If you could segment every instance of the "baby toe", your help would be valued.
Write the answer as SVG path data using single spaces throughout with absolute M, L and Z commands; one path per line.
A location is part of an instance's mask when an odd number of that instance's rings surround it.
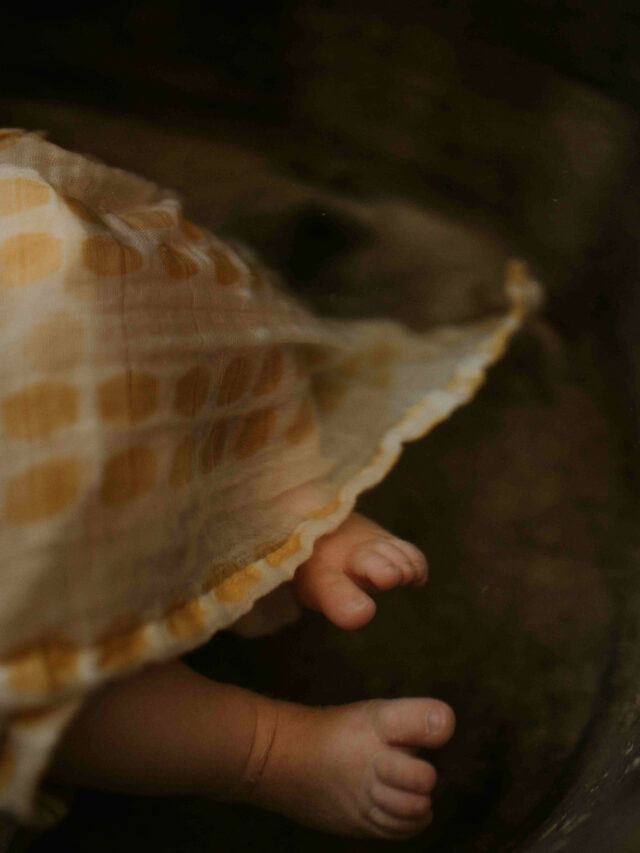
M 383 539 L 380 541 L 378 551 L 386 556 L 396 564 L 401 570 L 404 583 L 408 584 L 412 583 L 414 584 L 423 583 L 426 579 L 426 560 L 423 566 L 414 555 L 409 553 L 408 544 L 401 539 Z
M 374 803 L 387 814 L 406 819 L 419 819 L 424 818 L 431 812 L 431 798 L 427 795 L 420 795 L 379 783 L 374 786 L 371 791 L 371 797 Z
M 368 583 L 376 589 L 384 591 L 404 583 L 404 576 L 401 568 L 387 556 L 381 553 L 374 547 L 367 545 L 356 550 L 352 555 L 349 566 L 349 572 L 360 580 Z
M 412 543 L 405 540 L 394 538 L 392 541 L 393 545 L 405 555 L 412 565 L 415 571 L 415 577 L 414 584 L 421 585 L 426 582 L 428 575 L 428 564 L 425 556 L 420 549 Z
M 410 699 L 406 698 L 372 703 L 373 723 L 379 735 L 389 744 L 405 746 L 411 748 L 432 748 L 440 746 L 447 742 L 452 735 L 455 727 L 455 716 L 452 709 L 445 703 L 435 699 Z
M 361 627 L 369 622 L 375 613 L 376 606 L 373 600 L 342 572 L 324 574 L 319 580 L 317 591 L 318 603 L 325 616 L 338 627 L 348 630 L 353 630 Z
M 391 539 L 382 538 L 373 542 L 369 542 L 366 546 L 367 550 L 376 554 L 385 559 L 399 571 L 399 578 L 398 583 L 403 584 L 409 584 L 415 582 L 417 575 L 417 570 L 404 552 L 394 544 L 396 540 Z
M 424 830 L 432 822 L 433 814 L 429 809 L 426 814 L 416 817 L 404 817 L 389 813 L 386 809 L 372 802 L 366 813 L 366 818 L 372 833 L 380 838 L 395 840 L 410 838 Z
M 437 781 L 437 773 L 432 765 L 427 762 L 395 749 L 389 749 L 377 754 L 374 766 L 375 779 L 388 786 L 424 795 L 429 794 L 435 786 Z

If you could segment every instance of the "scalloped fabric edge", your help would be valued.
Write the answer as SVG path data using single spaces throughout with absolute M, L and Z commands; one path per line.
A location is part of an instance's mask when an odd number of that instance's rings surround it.
M 353 510 L 358 496 L 381 481 L 399 458 L 404 444 L 424 436 L 472 398 L 485 379 L 489 367 L 501 357 L 528 312 L 540 304 L 541 292 L 522 261 L 513 260 L 508 263 L 505 288 L 511 304 L 509 310 L 477 349 L 460 363 L 453 380 L 444 388 L 431 391 L 380 438 L 376 453 L 351 479 L 338 488 L 333 498 L 299 524 L 282 546 L 234 573 L 211 590 L 166 613 L 163 617 L 111 638 L 109 649 L 96 645 L 81 649 L 77 663 L 78 676 L 66 684 L 53 674 L 52 660 L 64 661 L 64 649 L 41 648 L 24 655 L 18 663 L 0 665 L 0 693 L 24 707 L 12 713 L 4 730 L 0 732 L 0 810 L 42 829 L 58 821 L 64 815 L 64 807 L 38 787 L 63 732 L 93 689 L 114 678 L 122 677 L 149 663 L 176 658 L 207 642 L 218 631 L 226 629 L 251 610 L 256 602 L 293 577 L 296 570 L 311 555 L 316 539 L 336 529 Z M 36 691 L 15 689 L 15 685 L 40 685 Z

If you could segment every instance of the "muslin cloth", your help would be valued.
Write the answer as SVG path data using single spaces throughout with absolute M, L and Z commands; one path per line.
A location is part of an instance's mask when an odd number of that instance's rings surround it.
M 231 625 L 287 579 L 311 553 L 315 539 L 337 527 L 352 510 L 358 494 L 384 478 L 406 442 L 421 436 L 474 394 L 489 364 L 499 357 L 538 292 L 521 263 L 512 261 L 506 273 L 509 312 L 465 326 L 412 334 L 394 321 L 320 319 L 303 307 L 248 249 L 232 246 L 185 219 L 178 198 L 146 180 L 53 145 L 35 133 L 7 129 L 0 138 L 0 808 L 23 820 L 34 819 L 36 793 L 55 743 L 87 695 L 100 684 L 154 661 L 178 656 Z

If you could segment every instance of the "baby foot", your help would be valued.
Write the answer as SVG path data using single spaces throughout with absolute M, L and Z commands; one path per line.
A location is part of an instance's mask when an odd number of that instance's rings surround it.
M 239 798 L 280 813 L 313 828 L 344 835 L 392 839 L 408 838 L 422 831 L 432 821 L 431 792 L 437 780 L 436 772 L 431 764 L 414 756 L 417 749 L 439 747 L 451 737 L 456 722 L 450 706 L 435 699 L 411 699 L 364 701 L 346 706 L 317 709 L 264 699 L 260 707 L 254 745 Z
M 375 612 L 375 604 L 370 594 L 391 589 L 404 584 L 423 585 L 427 578 L 427 562 L 421 551 L 410 543 L 394 537 L 378 525 L 361 515 L 354 513 L 339 527 L 316 542 L 312 556 L 297 570 L 294 580 L 294 588 L 299 601 L 303 605 L 320 611 L 336 626 L 349 630 L 360 628 L 371 620 Z

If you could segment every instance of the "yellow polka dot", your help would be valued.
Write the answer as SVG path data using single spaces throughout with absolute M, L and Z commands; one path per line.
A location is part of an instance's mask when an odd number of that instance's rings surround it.
M 187 239 L 196 242 L 202 240 L 204 236 L 204 232 L 201 228 L 185 218 L 181 218 L 180 222 L 180 226 Z
M 144 445 L 136 445 L 114 455 L 104 464 L 101 489 L 101 498 L 104 504 L 111 506 L 120 506 L 128 504 L 134 501 L 150 491 L 154 484 L 156 473 L 156 455 L 152 449 Z
M 115 632 L 103 639 L 98 647 L 96 664 L 100 670 L 119 670 L 127 668 L 141 661 L 147 649 L 148 643 L 144 626 L 139 626 L 134 628 Z
M 230 257 L 224 250 L 214 247 L 207 250 L 207 255 L 214 261 L 215 267 L 215 274 L 217 283 L 223 286 L 233 285 L 239 281 L 241 276 L 240 270 L 233 262 Z
M 158 229 L 172 227 L 174 224 L 174 219 L 168 211 L 161 209 L 147 209 L 119 215 L 119 218 L 136 230 Z
M 85 333 L 84 325 L 80 320 L 70 316 L 60 314 L 38 324 L 29 332 L 24 345 L 24 351 L 32 366 L 41 372 L 51 372 L 68 370 L 80 364 L 83 359 L 83 353 Z
M 226 422 L 222 421 L 214 425 L 211 429 L 201 451 L 200 468 L 203 473 L 209 473 L 213 468 L 219 464 L 223 456 L 226 438 L 228 429 Z
M 0 245 L 0 288 L 6 288 L 24 286 L 50 275 L 58 270 L 61 265 L 61 240 L 48 233 L 38 232 L 23 233 L 7 238 Z
M 252 560 L 257 561 L 267 556 L 267 555 L 277 551 L 287 542 L 287 538 L 281 538 L 277 540 L 270 540 L 259 544 L 252 549 Z
M 463 393 L 467 395 L 475 394 L 485 381 L 485 374 L 480 373 L 470 376 L 466 374 L 463 375 L 457 374 L 444 386 L 444 390 L 456 393 Z
M 46 381 L 31 386 L 22 391 L 8 397 L 2 402 L 2 413 L 5 436 L 16 439 L 32 440 L 51 435 L 55 432 L 76 422 L 79 414 L 78 393 L 74 387 L 62 382 Z
M 315 413 L 312 403 L 309 398 L 305 398 L 300 405 L 294 419 L 285 432 L 285 440 L 292 445 L 296 445 L 300 443 L 314 431 L 316 426 Z
M 62 197 L 69 210 L 78 218 L 85 222 L 96 225 L 104 225 L 103 221 L 100 215 L 95 211 L 77 199 L 67 195 Z
M 428 400 L 423 399 L 409 408 L 396 426 L 400 427 L 411 422 L 415 418 L 418 413 L 422 414 L 425 410 L 429 410 L 430 406 Z M 430 422 L 429 429 L 448 417 L 440 413 Z
M 5 739 L 0 748 L 0 790 L 6 788 L 10 783 L 14 773 L 15 761 L 12 745 Z
M 505 354 L 508 343 L 508 333 L 499 334 L 494 337 L 490 344 L 490 350 L 493 360 L 498 361 Z
M 45 692 L 50 686 L 50 680 L 42 650 L 38 648 L 16 655 L 7 662 L 9 675 L 9 682 L 13 690 L 20 693 L 32 694 Z
M 168 275 L 173 279 L 181 281 L 194 276 L 200 271 L 200 267 L 194 259 L 186 251 L 162 244 L 158 248 L 163 267 Z
M 215 589 L 215 596 L 222 602 L 228 603 L 238 601 L 244 598 L 251 589 L 261 579 L 261 573 L 255 566 L 251 565 L 246 568 L 230 576 L 220 583 Z
M 224 580 L 242 569 L 242 565 L 235 561 L 219 561 L 212 565 L 208 574 L 205 587 L 208 590 L 218 586 Z
M 300 550 L 300 539 L 299 534 L 294 534 L 278 550 L 267 555 L 266 558 L 267 562 L 272 566 L 276 567 L 282 565 L 280 564 Z
M 156 378 L 151 374 L 143 372 L 126 371 L 101 383 L 97 390 L 97 396 L 98 406 L 101 416 L 105 421 L 119 423 L 138 423 L 150 417 L 157 408 L 158 391 Z
M 193 466 L 195 451 L 195 438 L 189 435 L 180 442 L 175 449 L 172 460 L 170 472 L 170 483 L 173 489 L 178 491 L 186 487 L 193 477 Z
M 347 383 L 343 380 L 337 379 L 335 376 L 319 375 L 313 378 L 312 387 L 314 399 L 321 410 L 328 412 L 333 411 L 339 407 L 347 393 L 348 389 Z
M 14 214 L 47 204 L 51 196 L 51 192 L 48 186 L 41 182 L 19 177 L 0 179 L 0 215 L 6 216 Z
M 244 421 L 236 440 L 234 447 L 234 453 L 237 458 L 248 458 L 264 447 L 273 431 L 277 418 L 272 408 L 251 413 Z
M 10 685 L 14 691 L 24 694 L 35 694 L 45 692 L 69 685 L 77 676 L 79 656 L 78 650 L 72 643 L 62 640 L 54 640 L 40 647 L 30 649 L 12 656 L 7 662 Z
M 265 354 L 260 372 L 256 383 L 253 390 L 254 395 L 258 396 L 273 391 L 281 381 L 283 373 L 283 359 L 281 350 L 276 348 L 269 351 Z
M 37 464 L 8 482 L 6 493 L 5 513 L 8 520 L 17 523 L 38 522 L 60 513 L 77 497 L 82 479 L 82 465 L 76 459 L 60 459 Z
M 106 277 L 123 276 L 135 273 L 142 267 L 143 261 L 141 253 L 136 249 L 121 242 L 110 236 L 104 235 L 97 235 L 85 238 L 82 245 L 82 256 L 85 267 L 97 275 Z
M 74 680 L 78 673 L 79 653 L 78 649 L 70 642 L 60 640 L 48 643 L 45 647 L 44 652 L 47 663 L 52 679 L 56 686 L 63 686 L 69 684 Z
M 169 632 L 175 637 L 179 639 L 183 639 L 203 633 L 206 627 L 206 612 L 202 605 L 197 601 L 192 601 L 173 609 L 167 613 L 166 621 Z
M 322 519 L 327 517 L 335 512 L 340 508 L 341 504 L 339 497 L 335 497 L 333 500 L 316 510 L 309 513 L 307 517 L 315 519 Z
M 217 403 L 222 406 L 230 404 L 242 397 L 248 387 L 251 374 L 251 362 L 246 356 L 238 356 L 229 363 L 224 373 L 218 392 Z
M 210 383 L 210 370 L 204 366 L 200 365 L 188 370 L 177 382 L 174 403 L 174 408 L 177 413 L 185 417 L 193 417 L 202 407 L 207 397 Z

